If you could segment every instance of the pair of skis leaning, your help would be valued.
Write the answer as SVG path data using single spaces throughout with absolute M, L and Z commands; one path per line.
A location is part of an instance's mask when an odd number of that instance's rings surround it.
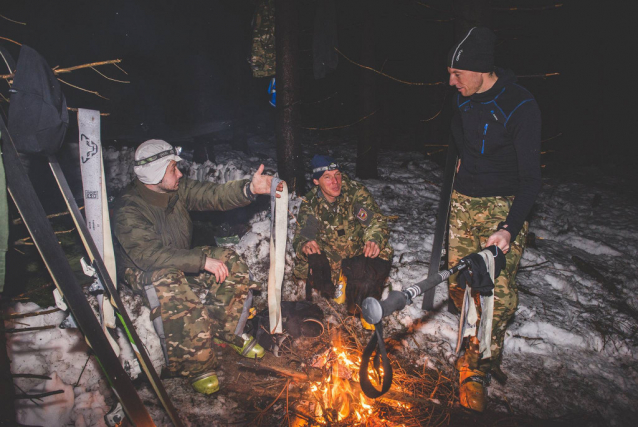
M 14 144 L 2 118 L 0 118 L 0 128 L 8 189 L 57 287 L 63 295 L 74 317 L 94 352 L 115 394 L 130 421 L 137 426 L 152 426 L 154 423 L 108 340 L 70 266 L 24 168 Z M 62 193 L 94 267 L 99 278 L 110 298 L 115 304 L 118 318 L 122 324 L 139 362 L 171 420 L 176 427 L 183 425 L 176 410 L 171 401 L 131 321 L 84 221 L 55 155 L 50 155 L 49 164 Z

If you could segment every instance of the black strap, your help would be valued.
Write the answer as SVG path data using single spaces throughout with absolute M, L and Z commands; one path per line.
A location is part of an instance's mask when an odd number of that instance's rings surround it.
M 391 365 L 386 352 L 383 336 L 383 324 L 380 322 L 375 325 L 375 332 L 362 354 L 362 360 L 359 373 L 361 389 L 367 397 L 374 399 L 383 395 L 390 389 L 392 383 L 393 373 Z M 368 375 L 368 371 L 369 361 L 375 351 L 373 364 L 378 378 L 382 377 L 379 370 L 380 364 L 379 358 L 382 360 L 384 373 L 381 390 L 377 390 L 372 384 Z

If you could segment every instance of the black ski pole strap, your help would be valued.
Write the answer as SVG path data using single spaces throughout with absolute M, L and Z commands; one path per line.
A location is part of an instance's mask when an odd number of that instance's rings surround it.
M 375 331 L 370 341 L 364 350 L 362 356 L 362 360 L 359 373 L 360 379 L 360 385 L 362 390 L 367 397 L 374 399 L 383 395 L 390 389 L 392 383 L 393 373 L 391 365 L 387 355 L 383 337 L 383 324 L 380 322 L 375 325 Z M 381 359 L 383 366 L 383 377 L 381 390 L 377 390 L 372 384 L 369 378 L 368 370 L 370 358 L 376 349 L 373 364 L 379 378 L 380 378 L 379 366 L 380 367 L 379 359 Z

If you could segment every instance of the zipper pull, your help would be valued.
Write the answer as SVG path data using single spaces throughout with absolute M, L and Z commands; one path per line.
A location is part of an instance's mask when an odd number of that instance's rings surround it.
M 498 119 L 496 115 L 495 114 L 494 110 L 491 110 L 491 113 L 495 120 L 498 121 Z

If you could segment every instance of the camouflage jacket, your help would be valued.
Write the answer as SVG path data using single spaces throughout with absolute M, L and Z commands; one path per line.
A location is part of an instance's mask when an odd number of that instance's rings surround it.
M 274 0 L 261 0 L 257 7 L 253 19 L 253 24 L 252 43 L 250 61 L 251 67 L 253 71 L 253 77 L 269 77 L 275 75 L 276 63 L 275 38 L 275 4 Z
M 393 250 L 389 243 L 389 230 L 386 217 L 382 214 L 375 200 L 366 188 L 360 183 L 349 179 L 346 175 L 342 174 L 342 188 L 340 196 L 331 204 L 326 200 L 318 186 L 312 189 L 306 196 L 300 207 L 297 219 L 297 224 L 293 244 L 298 260 L 295 274 L 299 277 L 305 277 L 306 272 L 298 271 L 306 268 L 307 256 L 302 252 L 302 248 L 306 242 L 315 240 L 328 257 L 332 270 L 332 278 L 335 283 L 338 278 L 341 260 L 362 254 L 364 245 L 368 241 L 373 241 L 377 243 L 381 251 L 379 257 L 385 260 L 392 260 Z
M 177 192 L 169 193 L 158 193 L 149 189 L 137 179 L 133 183 L 116 202 L 114 232 L 118 242 L 116 246 L 116 257 L 119 271 L 123 272 L 125 268 L 135 268 L 146 271 L 162 268 L 176 268 L 188 273 L 197 273 L 202 270 L 205 262 L 205 256 L 201 248 L 191 248 L 193 225 L 188 211 L 219 210 L 223 211 L 248 205 L 250 201 L 242 191 L 247 180 L 237 180 L 222 184 L 203 182 L 182 178 Z

